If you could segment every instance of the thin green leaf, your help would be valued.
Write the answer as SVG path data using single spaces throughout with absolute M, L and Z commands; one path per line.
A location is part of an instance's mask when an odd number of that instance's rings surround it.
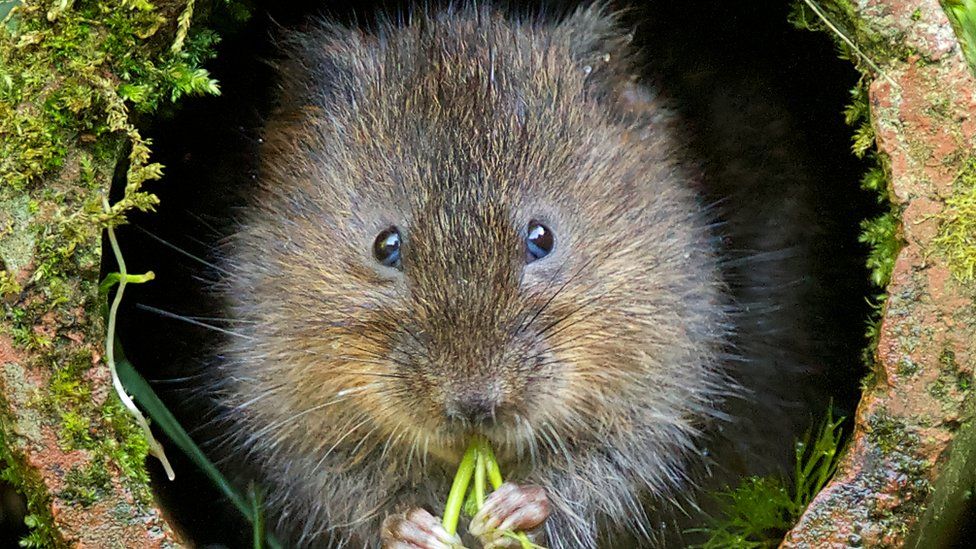
M 173 443 L 190 458 L 193 463 L 202 471 L 249 521 L 256 523 L 260 518 L 260 512 L 256 513 L 252 503 L 242 496 L 227 480 L 193 441 L 187 433 L 145 380 L 135 369 L 125 356 L 120 343 L 116 338 L 115 350 L 118 373 L 126 389 L 153 420 L 157 427 L 162 430 Z M 265 537 L 268 546 L 275 549 L 280 549 L 281 545 L 269 532 Z

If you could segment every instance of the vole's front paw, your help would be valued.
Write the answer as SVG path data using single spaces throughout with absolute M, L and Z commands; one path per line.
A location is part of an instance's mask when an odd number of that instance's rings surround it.
M 505 534 L 518 531 L 526 533 L 533 542 L 541 533 L 537 528 L 543 524 L 550 512 L 549 502 L 544 489 L 538 486 L 521 486 L 510 483 L 504 483 L 486 499 L 485 503 L 470 523 L 469 531 L 481 540 L 485 549 L 520 548 L 520 542 Z
M 419 508 L 415 508 L 407 511 L 389 516 L 383 521 L 381 528 L 381 540 L 383 549 L 463 549 L 460 538 L 456 535 L 449 535 L 438 520 L 425 510 Z

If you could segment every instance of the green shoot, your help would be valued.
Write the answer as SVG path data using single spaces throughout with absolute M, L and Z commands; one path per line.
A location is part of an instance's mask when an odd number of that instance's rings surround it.
M 838 464 L 838 452 L 841 441 L 843 417 L 834 419 L 832 411 L 828 410 L 827 416 L 814 437 L 811 432 L 807 432 L 802 442 L 798 442 L 795 447 L 795 484 L 791 513 L 795 518 L 799 517 L 816 495 L 834 474 Z M 808 444 L 813 440 L 813 445 Z
M 488 477 L 493 489 L 496 490 L 500 487 L 503 482 L 503 479 L 496 459 L 490 446 L 487 441 L 483 441 L 480 450 L 485 456 L 485 464 Z
M 496 490 L 502 485 L 503 479 L 496 459 L 487 440 L 479 436 L 474 438 L 463 456 L 454 479 L 443 515 L 443 525 L 446 531 L 452 535 L 456 533 L 462 508 L 468 516 L 473 516 L 483 506 L 488 483 Z M 504 532 L 503 535 L 519 541 L 523 549 L 546 549 L 531 542 L 526 534 L 519 532 Z M 469 494 L 468 489 L 473 476 L 474 481 Z
M 478 450 L 477 442 L 473 442 L 466 451 L 457 470 L 444 511 L 442 524 L 448 534 L 456 534 L 457 527 L 468 486 L 473 475 L 477 460 Z
M 106 356 L 114 389 L 124 406 L 134 418 L 146 437 L 150 454 L 157 458 L 162 464 L 167 476 L 172 481 L 175 477 L 175 473 L 169 461 L 161 444 L 154 437 L 145 418 L 128 395 L 119 377 L 114 353 L 115 347 L 115 331 L 118 309 L 121 303 L 126 283 L 139 283 L 152 280 L 154 276 L 152 272 L 141 275 L 129 275 L 116 238 L 113 227 L 109 224 L 107 231 L 111 247 L 119 268 L 118 272 L 116 277 L 107 277 L 100 287 L 105 287 L 106 291 L 117 281 L 118 288 L 109 309 L 105 342 Z M 103 207 L 106 212 L 110 212 L 111 208 L 107 198 L 103 197 Z
M 253 529 L 253 549 L 262 549 L 265 539 L 264 523 L 263 510 L 263 506 L 261 494 L 253 483 L 249 487 L 249 492 L 251 508 L 254 512 Z

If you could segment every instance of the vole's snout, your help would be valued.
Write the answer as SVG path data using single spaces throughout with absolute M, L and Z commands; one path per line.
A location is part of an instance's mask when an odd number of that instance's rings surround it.
M 500 399 L 496 392 L 482 388 L 474 387 L 466 390 L 459 390 L 445 400 L 444 411 L 449 421 L 478 426 L 489 426 L 496 422 Z

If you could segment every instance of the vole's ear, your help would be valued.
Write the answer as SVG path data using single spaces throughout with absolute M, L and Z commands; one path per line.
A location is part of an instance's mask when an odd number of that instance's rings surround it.
M 363 61 L 359 58 L 366 49 L 363 43 L 366 39 L 361 32 L 334 24 L 321 22 L 313 23 L 309 29 L 278 34 L 276 45 L 282 56 L 270 62 L 278 74 L 278 104 L 287 108 L 326 110 L 354 105 L 357 90 L 361 83 L 357 77 L 357 67 L 361 67 Z
M 604 5 L 595 4 L 577 10 L 558 25 L 556 31 L 569 50 L 577 69 L 584 74 L 587 94 L 622 116 L 629 118 L 640 118 L 652 113 L 659 107 L 657 95 L 651 86 L 640 82 L 638 78 L 640 58 L 632 44 L 633 33 L 625 30 L 621 23 L 619 14 L 610 13 Z

